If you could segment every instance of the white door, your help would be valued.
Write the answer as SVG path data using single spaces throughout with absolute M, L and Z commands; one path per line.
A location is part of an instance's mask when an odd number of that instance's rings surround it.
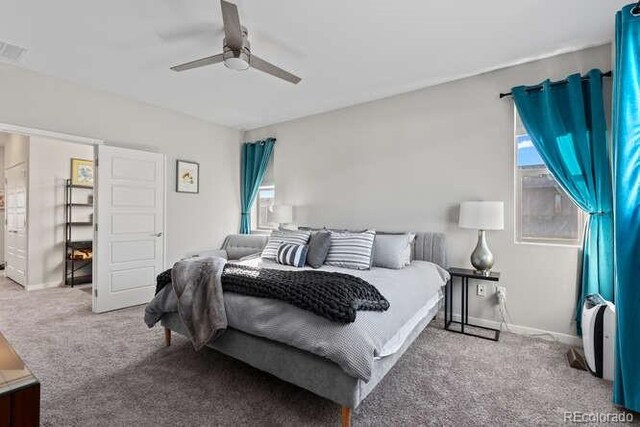
M 94 259 L 94 281 L 93 312 L 103 312 L 147 303 L 153 298 L 156 276 L 164 269 L 164 207 L 165 203 L 164 156 L 160 154 L 107 146 L 98 146 L 96 225 L 97 244 Z
M 6 263 L 5 268 L 7 277 L 13 280 L 23 286 L 26 286 L 27 266 L 27 231 L 26 227 L 27 209 L 27 168 L 26 163 L 22 163 L 10 168 L 5 171 L 5 182 L 6 204 L 5 212 L 6 218 L 5 236 L 6 248 Z

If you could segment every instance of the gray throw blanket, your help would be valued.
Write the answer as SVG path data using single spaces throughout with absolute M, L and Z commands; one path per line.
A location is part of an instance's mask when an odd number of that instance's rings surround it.
M 221 276 L 227 260 L 217 257 L 208 258 L 191 258 L 177 262 L 171 271 L 171 281 L 174 292 L 165 292 L 160 296 L 167 301 L 159 301 L 159 304 L 148 304 L 145 310 L 145 323 L 150 327 L 156 324 L 164 313 L 163 307 L 176 306 L 181 320 L 188 330 L 195 350 L 199 350 L 209 342 L 220 336 L 227 329 L 227 319 L 224 304 Z

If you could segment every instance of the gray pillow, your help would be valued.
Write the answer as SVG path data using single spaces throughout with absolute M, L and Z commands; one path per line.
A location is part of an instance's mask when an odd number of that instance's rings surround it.
M 325 227 L 325 230 L 338 233 L 363 233 L 369 230 L 366 229 L 352 230 L 351 229 L 331 228 Z
M 307 255 L 307 264 L 314 268 L 318 268 L 322 266 L 327 256 L 331 243 L 331 233 L 327 231 L 312 232 L 308 245 L 309 249 Z
M 411 243 L 416 236 L 412 233 L 394 235 L 390 234 L 377 234 L 374 242 L 373 261 L 373 266 L 394 269 L 401 269 L 410 262 Z
M 298 226 L 298 230 L 305 231 L 312 231 L 310 232 L 322 231 L 325 229 L 321 227 L 299 226 Z

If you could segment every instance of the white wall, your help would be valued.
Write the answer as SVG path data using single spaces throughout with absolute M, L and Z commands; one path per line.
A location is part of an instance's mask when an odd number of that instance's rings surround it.
M 576 329 L 573 323 L 579 253 L 577 248 L 554 246 L 539 246 L 514 243 L 514 178 L 513 105 L 511 99 L 499 99 L 497 94 L 519 84 L 534 84 L 546 78 L 560 79 L 573 72 L 585 72 L 594 67 L 607 71 L 611 66 L 611 46 L 603 46 L 517 66 L 377 101 L 250 131 L 244 136 L 248 140 L 276 136 L 275 163 L 276 198 L 278 202 L 296 205 L 296 223 L 308 225 L 328 225 L 360 228 L 364 226 L 384 230 L 442 231 L 447 233 L 450 266 L 470 266 L 468 258 L 476 242 L 476 232 L 457 228 L 458 203 L 465 200 L 505 200 L 505 231 L 488 233 L 489 242 L 496 258 L 495 268 L 503 273 L 501 282 L 507 286 L 508 307 L 514 324 L 572 335 Z M 473 298 L 470 315 L 488 319 L 498 319 L 495 307 L 486 299 Z
M 29 242 L 28 261 L 28 287 L 60 285 L 64 280 L 65 202 L 65 180 L 69 178 L 71 158 L 94 159 L 93 146 L 84 145 L 36 136 L 31 136 L 29 146 L 28 235 Z M 94 230 L 90 227 L 74 227 L 74 240 L 92 240 Z M 88 221 L 92 208 L 73 208 L 79 212 L 74 221 Z M 85 194 L 85 200 L 74 200 L 78 202 L 85 202 L 90 190 L 76 190 Z
M 103 139 L 108 143 L 160 152 L 166 154 L 167 170 L 167 247 L 169 264 L 190 251 L 219 246 L 227 233 L 237 232 L 239 225 L 239 151 L 241 136 L 239 131 L 213 124 L 184 115 L 85 87 L 5 64 L 0 64 L 0 123 L 5 123 Z M 175 159 L 193 160 L 200 162 L 200 193 L 196 195 L 175 193 Z
M 28 137 L 16 134 L 7 134 L 5 145 L 5 152 L 3 164 L 4 164 L 4 169 L 8 169 L 21 163 L 27 162 L 28 158 Z

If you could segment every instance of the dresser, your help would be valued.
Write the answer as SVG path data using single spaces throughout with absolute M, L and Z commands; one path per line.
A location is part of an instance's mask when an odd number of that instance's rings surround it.
M 2 334 L 0 332 L 0 426 L 16 426 L 25 427 L 38 426 L 40 417 L 40 383 L 27 367 Z

